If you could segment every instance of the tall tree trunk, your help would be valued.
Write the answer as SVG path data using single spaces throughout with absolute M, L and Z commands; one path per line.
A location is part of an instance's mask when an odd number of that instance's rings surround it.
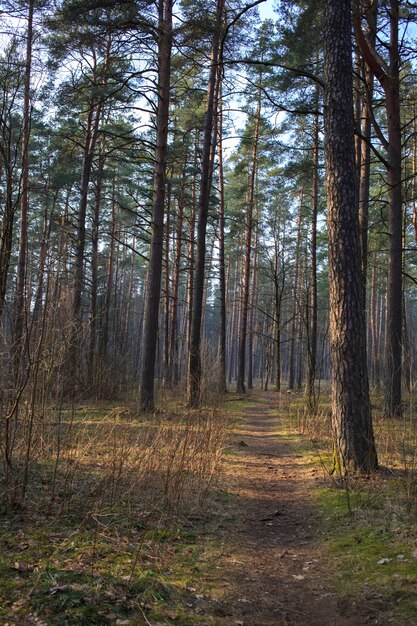
M 203 309 L 203 302 L 206 256 L 206 233 L 210 194 L 213 170 L 212 161 L 214 155 L 213 146 L 216 136 L 216 130 L 213 123 L 215 115 L 217 76 L 218 78 L 217 66 L 219 58 L 221 29 L 224 4 L 224 0 L 217 0 L 215 30 L 213 36 L 210 71 L 209 76 L 202 156 L 200 189 L 198 207 L 196 259 L 194 281 L 192 314 L 189 347 L 188 388 L 188 404 L 192 407 L 199 406 L 202 369 L 201 356 L 201 333 Z
M 13 365 L 15 382 L 19 375 L 19 370 L 24 349 L 23 343 L 24 339 L 24 327 L 26 310 L 25 293 L 26 281 L 28 234 L 29 184 L 29 146 L 31 119 L 30 104 L 30 92 L 32 57 L 33 31 L 34 0 L 29 0 L 28 7 L 28 18 L 25 74 L 23 112 L 22 153 L 22 164 L 20 210 L 20 229 L 16 284 L 14 319 L 14 342 Z
M 194 280 L 195 260 L 195 236 L 196 214 L 196 200 L 197 196 L 196 189 L 196 175 L 194 174 L 192 179 L 191 200 L 191 213 L 189 221 L 189 234 L 188 257 L 188 267 L 187 294 L 187 316 L 186 333 L 187 347 L 190 343 L 193 309 Z M 196 162 L 197 156 L 197 136 L 196 141 L 194 155 L 194 162 Z
M 134 301 L 137 301 L 134 297 L 135 271 L 135 239 L 133 237 L 131 257 L 130 261 L 129 280 L 126 296 L 126 305 L 123 328 L 123 343 L 122 348 L 123 354 L 127 354 L 129 358 L 129 369 L 126 369 L 125 382 L 126 384 L 131 378 L 131 364 L 133 360 L 134 350 L 132 349 L 134 344 L 134 334 L 133 329 L 131 326 L 131 320 L 132 316 L 131 311 L 134 306 Z
M 112 201 L 112 216 L 109 253 L 107 264 L 107 268 L 106 285 L 102 312 L 101 313 L 101 327 L 99 353 L 99 364 L 101 371 L 100 379 L 103 381 L 105 377 L 106 367 L 108 358 L 109 348 L 110 320 L 110 316 L 112 301 L 113 286 L 117 286 L 118 281 L 114 276 L 114 271 L 116 255 L 116 241 L 115 237 L 116 233 L 117 209 L 116 200 L 115 180 L 113 180 Z
M 170 386 L 178 384 L 179 363 L 178 326 L 179 295 L 181 262 L 183 231 L 185 192 L 185 181 L 188 155 L 186 155 L 183 167 L 182 181 L 180 193 L 178 201 L 178 211 L 176 235 L 175 255 L 173 281 L 172 294 L 172 302 L 170 322 L 170 345 L 168 383 Z
M 413 108 L 413 129 L 412 152 L 412 172 L 411 195 L 412 221 L 414 232 L 414 240 L 417 246 L 417 108 L 414 101 Z M 413 99 L 416 100 L 417 94 L 414 89 L 413 95 Z
M 282 300 L 284 291 L 285 279 L 284 267 L 280 267 L 278 243 L 276 238 L 274 263 L 273 272 L 274 296 L 274 301 L 275 317 L 274 321 L 275 331 L 275 375 L 275 390 L 280 393 L 281 389 L 281 373 L 282 369 L 281 364 L 281 327 L 282 305 Z
M 172 36 L 172 0 L 160 0 L 159 9 L 158 68 L 158 105 L 156 125 L 157 129 L 152 216 L 152 229 L 149 264 L 148 268 L 142 339 L 140 375 L 140 395 L 139 400 L 141 408 L 146 411 L 151 411 L 154 407 L 154 381 L 157 344 L 163 248 L 164 214 L 164 206 L 166 187 L 165 177 L 168 135 L 171 62 Z
M 352 86 L 351 7 L 347 0 L 326 0 L 324 18 L 325 110 L 325 149 L 328 209 L 330 304 L 330 319 L 332 374 L 332 418 L 336 459 L 341 471 L 346 472 L 350 469 L 368 472 L 377 468 L 377 461 L 372 424 L 366 358 L 366 335 L 361 267 L 360 235 L 357 207 Z
M 374 78 L 369 66 L 365 64 L 364 73 L 364 88 L 365 92 L 363 100 L 361 116 L 362 120 L 361 134 L 363 138 L 360 143 L 361 147 L 359 182 L 359 215 L 361 239 L 362 265 L 362 271 L 364 290 L 366 294 L 368 259 L 368 237 L 369 215 L 369 203 L 371 160 L 371 150 L 370 146 L 371 136 L 371 117 L 370 110 L 373 100 Z M 368 23 L 368 39 L 371 45 L 375 46 L 376 37 L 377 15 L 377 0 L 371 0 L 366 15 Z
M 219 276 L 220 308 L 219 350 L 219 388 L 221 392 L 227 392 L 226 371 L 226 345 L 227 323 L 226 292 L 226 276 L 225 253 L 225 210 L 224 187 L 223 154 L 223 141 L 222 143 L 223 127 L 222 94 L 220 85 L 218 136 L 219 191 Z
M 230 291 L 233 295 L 232 303 L 232 307 L 229 324 L 228 342 L 229 348 L 229 363 L 228 380 L 229 384 L 232 382 L 234 371 L 235 343 L 235 336 L 236 322 L 238 314 L 237 300 L 238 272 L 238 255 L 235 262 L 235 266 L 233 274 L 233 284 L 231 280 L 230 267 L 230 256 L 229 259 L 229 284 L 231 282 Z
M 170 347 L 169 343 L 170 335 L 170 257 L 170 241 L 171 219 L 171 187 L 168 182 L 167 189 L 168 195 L 167 199 L 165 239 L 165 266 L 164 295 L 164 385 L 169 389 L 171 385 L 169 370 L 169 363 Z
M 319 117 L 317 112 L 314 122 L 313 174 L 312 197 L 311 231 L 310 244 L 310 282 L 309 303 L 307 304 L 308 318 L 308 342 L 307 349 L 308 353 L 307 390 L 307 404 L 309 412 L 315 412 L 317 407 L 315 388 L 316 369 L 317 359 L 317 333 L 318 313 L 317 290 L 317 225 L 319 194 L 318 195 L 319 183 Z M 316 94 L 316 102 L 317 110 L 319 105 L 318 88 Z
M 290 343 L 288 389 L 289 390 L 294 389 L 295 379 L 295 355 L 296 333 L 299 320 L 299 313 L 300 305 L 299 300 L 300 296 L 299 291 L 299 282 L 301 259 L 300 261 L 301 251 L 301 232 L 302 214 L 304 198 L 304 188 L 302 188 L 300 195 L 300 202 L 297 223 L 296 250 L 295 255 L 295 268 L 293 292 L 293 301 L 294 305 Z
M 90 314 L 90 336 L 89 359 L 89 378 L 91 386 L 94 388 L 97 382 L 96 375 L 97 325 L 98 308 L 97 304 L 98 298 L 98 267 L 99 245 L 99 232 L 100 214 L 105 158 L 105 154 L 100 154 L 98 168 L 95 195 L 94 210 L 92 230 L 92 245 L 91 268 L 91 291 Z
M 5 198 L 5 202 L 4 215 L 2 223 L 1 239 L 0 244 L 0 318 L 2 317 L 6 295 L 10 263 L 13 245 L 14 225 L 14 221 L 16 209 L 16 205 L 13 201 L 13 184 L 14 178 L 13 169 L 9 162 L 6 167 Z
M 371 356 L 370 377 L 371 385 L 379 386 L 379 347 L 378 343 L 379 339 L 378 334 L 378 306 L 379 296 L 377 287 L 376 259 L 374 254 L 371 276 L 370 295 L 370 314 L 368 318 L 368 322 L 370 327 L 370 335 L 369 348 Z
M 58 190 L 54 194 L 51 207 L 46 199 L 43 217 L 42 230 L 42 236 L 40 246 L 39 265 L 37 275 L 38 273 L 38 282 L 36 294 L 33 305 L 32 324 L 33 326 L 37 326 L 40 320 L 43 303 L 44 287 L 50 235 L 54 218 L 54 213 L 58 195 Z M 45 189 L 45 193 L 48 198 L 50 181 L 48 179 Z
M 385 415 L 392 418 L 402 413 L 401 393 L 402 371 L 402 223 L 403 216 L 402 207 L 402 180 L 401 161 L 402 151 L 399 89 L 400 85 L 399 28 L 399 0 L 390 0 L 389 5 L 390 39 L 389 46 L 389 64 L 382 64 L 362 31 L 360 14 L 356 12 L 354 21 L 356 37 L 365 61 L 380 83 L 385 93 L 388 136 L 388 141 L 382 139 L 387 150 L 387 172 L 388 176 L 389 212 L 388 218 L 389 248 L 386 354 L 385 391 Z
M 241 313 L 239 339 L 238 363 L 237 382 L 237 393 L 245 393 L 245 381 L 247 330 L 249 303 L 251 258 L 253 223 L 253 213 L 255 198 L 255 185 L 257 166 L 261 105 L 261 95 L 262 73 L 259 74 L 259 86 L 252 153 L 252 161 L 250 175 L 250 182 L 248 204 L 246 215 L 245 254 L 245 258 L 242 306 Z
M 258 227 L 259 221 L 259 203 L 257 203 L 257 207 L 255 221 L 255 237 L 253 249 L 254 249 L 254 257 L 252 269 L 251 285 L 248 324 L 249 328 L 248 343 L 247 372 L 247 386 L 249 390 L 253 389 L 253 362 L 254 340 L 254 332 L 257 296 L 257 280 L 258 258 L 258 253 L 259 231 Z
M 399 91 L 400 86 L 399 73 L 398 23 L 399 13 L 398 1 L 391 0 L 390 21 L 391 35 L 390 48 L 390 88 L 386 92 L 386 101 L 388 120 L 388 159 L 389 165 L 388 174 L 390 207 L 389 216 L 389 256 L 387 327 L 385 406 L 385 415 L 391 418 L 402 414 L 401 390 L 402 376 L 402 283 L 402 180 L 401 157 L 402 148 Z
M 88 115 L 85 139 L 80 191 L 80 196 L 77 220 L 77 235 L 75 251 L 72 317 L 73 329 L 71 343 L 70 368 L 71 386 L 75 389 L 80 381 L 79 364 L 83 321 L 83 296 L 85 276 L 84 264 L 85 260 L 86 232 L 86 220 L 88 201 L 88 195 L 93 164 L 94 153 L 99 131 L 102 104 L 91 105 Z

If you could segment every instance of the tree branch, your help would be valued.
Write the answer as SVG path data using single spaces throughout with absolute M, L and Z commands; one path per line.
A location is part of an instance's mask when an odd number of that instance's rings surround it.
M 242 64 L 253 65 L 257 66 L 261 65 L 265 67 L 274 67 L 288 71 L 302 77 L 308 78 L 319 85 L 324 88 L 324 82 L 318 77 L 312 73 L 308 71 L 301 68 L 296 68 L 288 66 L 271 61 L 252 60 L 244 58 L 242 59 L 238 59 L 226 61 L 222 61 L 224 65 L 236 65 L 242 63 Z
M 359 12 L 355 10 L 353 18 L 353 24 L 355 36 L 358 45 L 365 61 L 384 89 L 384 90 L 388 87 L 389 77 L 387 70 L 383 61 L 371 47 L 368 42 L 363 32 L 361 24 L 361 20 Z

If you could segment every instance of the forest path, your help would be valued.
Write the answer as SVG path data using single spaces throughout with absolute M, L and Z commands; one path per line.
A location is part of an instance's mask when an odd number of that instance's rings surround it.
M 240 423 L 235 432 L 234 450 L 239 450 L 226 458 L 225 470 L 233 496 L 220 539 L 223 554 L 217 568 L 222 570 L 223 596 L 218 614 L 221 618 L 219 624 L 247 626 L 297 625 L 310 626 L 343 626 L 366 623 L 366 618 L 354 617 L 345 602 L 326 585 L 329 575 L 322 547 L 324 532 L 320 525 L 319 515 L 311 501 L 312 490 L 318 478 L 319 470 L 313 466 L 288 443 L 291 434 L 285 431 L 283 419 L 278 416 L 277 405 L 280 397 L 275 393 L 257 393 L 249 396 L 249 403 L 242 410 Z

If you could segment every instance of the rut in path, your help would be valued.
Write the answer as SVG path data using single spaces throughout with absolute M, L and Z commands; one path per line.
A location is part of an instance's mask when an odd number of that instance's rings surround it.
M 318 478 L 319 470 L 310 466 L 285 443 L 285 436 L 277 436 L 278 418 L 274 409 L 278 400 L 277 394 L 258 394 L 251 396 L 251 405 L 244 409 L 242 423 L 237 432 L 236 444 L 239 453 L 228 458 L 226 471 L 235 496 L 229 512 L 236 530 L 231 529 L 231 519 L 227 520 L 222 535 L 222 562 L 216 566 L 223 571 L 224 596 L 218 612 L 219 624 L 251 626 L 293 625 L 312 626 L 345 626 L 365 623 L 366 618 L 352 615 L 349 608 L 326 583 L 326 562 L 320 550 L 325 536 L 311 501 L 311 491 Z

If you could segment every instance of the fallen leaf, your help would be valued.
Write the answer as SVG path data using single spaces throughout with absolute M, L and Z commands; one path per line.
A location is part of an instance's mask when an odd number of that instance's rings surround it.
M 26 598 L 21 598 L 12 604 L 12 610 L 14 611 L 18 611 L 22 609 L 26 604 Z
M 16 561 L 13 566 L 13 569 L 18 570 L 19 574 L 23 574 L 33 572 L 34 570 L 34 566 L 24 562 L 20 561 Z
M 305 578 L 305 576 L 301 575 L 293 575 L 293 578 L 297 580 L 304 580 Z

